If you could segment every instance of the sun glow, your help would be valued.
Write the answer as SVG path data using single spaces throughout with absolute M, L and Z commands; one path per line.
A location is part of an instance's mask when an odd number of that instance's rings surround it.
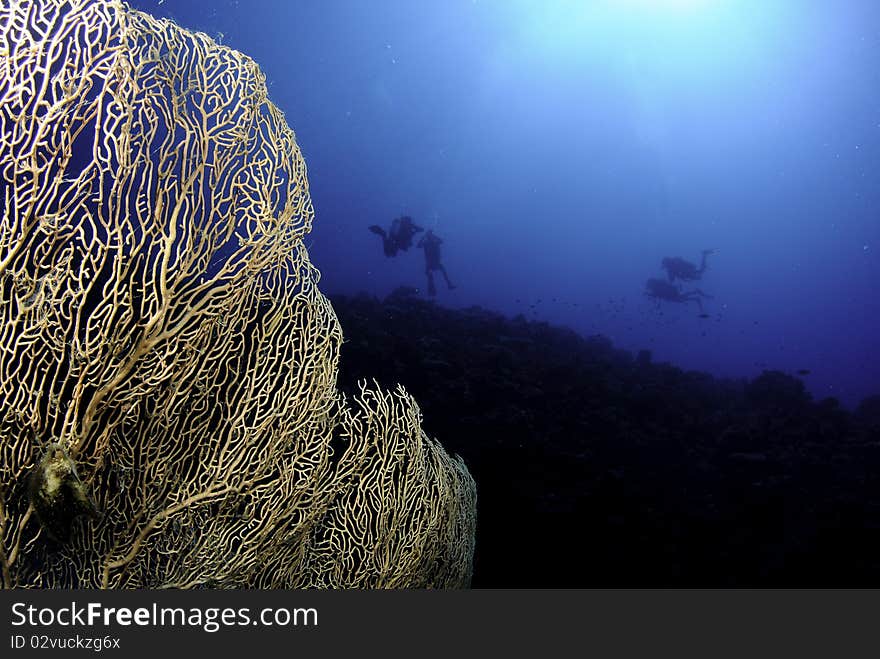
M 517 48 L 508 50 L 525 67 L 534 69 L 539 75 L 604 74 L 622 79 L 634 71 L 646 79 L 662 80 L 664 85 L 720 84 L 730 77 L 742 78 L 759 69 L 769 56 L 774 34 L 782 23 L 785 2 L 765 3 L 760 0 L 510 0 L 504 4 L 517 38 Z
M 689 11 L 703 8 L 711 4 L 711 0 L 613 0 L 610 4 L 629 9 L 635 9 L 652 11 L 653 10 Z

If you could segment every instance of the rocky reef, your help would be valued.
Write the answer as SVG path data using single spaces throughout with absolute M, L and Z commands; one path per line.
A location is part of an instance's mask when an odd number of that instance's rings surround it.
M 510 319 L 480 308 L 451 311 L 400 289 L 383 301 L 366 295 L 331 297 L 347 337 L 341 352 L 340 388 L 354 392 L 358 378 L 376 378 L 383 387 L 401 383 L 420 403 L 425 430 L 464 458 L 480 487 L 474 587 L 677 586 L 876 586 L 880 581 L 880 397 L 869 398 L 852 414 L 832 399 L 813 401 L 798 378 L 771 370 L 750 381 L 732 381 L 654 361 L 649 350 L 633 355 L 600 336 L 584 337 L 566 329 L 518 317 Z

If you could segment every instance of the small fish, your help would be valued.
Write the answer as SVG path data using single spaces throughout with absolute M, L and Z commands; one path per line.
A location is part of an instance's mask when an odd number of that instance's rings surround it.
M 808 369 L 800 369 L 796 371 L 797 374 L 802 375 L 810 375 L 812 370 Z
M 700 313 L 698 317 L 703 319 L 707 319 L 710 318 L 710 315 L 706 313 Z

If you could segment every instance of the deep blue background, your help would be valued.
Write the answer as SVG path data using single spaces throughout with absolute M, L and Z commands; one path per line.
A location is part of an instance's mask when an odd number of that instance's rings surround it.
M 652 0 L 150 0 L 132 5 L 202 31 L 253 57 L 267 74 L 270 97 L 286 114 L 308 163 L 317 222 L 308 243 L 326 293 L 386 293 L 403 284 L 425 288 L 420 249 L 387 260 L 367 226 L 407 213 L 445 238 L 444 259 L 457 290 L 439 286 L 438 303 L 456 307 L 474 305 L 569 325 L 586 334 L 603 333 L 624 349 L 651 348 L 656 358 L 723 376 L 754 376 L 766 368 L 812 371 L 805 379 L 815 397 L 836 396 L 849 406 L 880 389 L 880 295 L 880 3 L 874 1 Z M 702 248 L 718 248 L 700 287 L 715 296 L 706 305 L 711 318 L 699 318 L 696 306 L 658 306 L 642 295 L 644 280 L 661 275 L 660 258 L 678 255 L 696 261 Z

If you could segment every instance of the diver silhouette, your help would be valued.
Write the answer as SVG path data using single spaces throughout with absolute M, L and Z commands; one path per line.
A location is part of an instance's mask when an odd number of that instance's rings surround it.
M 699 308 L 702 313 L 703 310 L 702 299 L 706 298 L 710 299 L 713 297 L 698 289 L 694 289 L 690 291 L 683 291 L 678 287 L 662 279 L 651 278 L 646 281 L 645 290 L 645 295 L 654 299 L 678 303 L 697 302 Z
M 441 264 L 441 256 L 440 245 L 443 241 L 438 237 L 429 229 L 425 235 L 419 240 L 418 247 L 424 249 L 425 259 L 425 270 L 428 282 L 428 294 L 432 297 L 436 295 L 436 290 L 433 275 L 433 270 L 439 270 L 442 274 L 447 284 L 449 291 L 457 287 L 451 283 L 444 266 Z
M 378 225 L 372 225 L 368 227 L 368 230 L 382 237 L 384 253 L 386 257 L 395 257 L 398 251 L 405 251 L 411 248 L 413 237 L 416 233 L 423 231 L 423 228 L 413 223 L 411 216 L 402 216 L 393 220 L 391 226 L 387 232 L 383 228 Z
M 701 279 L 707 267 L 706 258 L 709 254 L 713 254 L 715 250 L 710 249 L 701 251 L 701 263 L 699 267 L 692 263 L 680 257 L 664 257 L 661 262 L 661 267 L 667 271 L 667 276 L 670 282 L 674 282 L 677 278 L 683 281 L 695 281 Z

